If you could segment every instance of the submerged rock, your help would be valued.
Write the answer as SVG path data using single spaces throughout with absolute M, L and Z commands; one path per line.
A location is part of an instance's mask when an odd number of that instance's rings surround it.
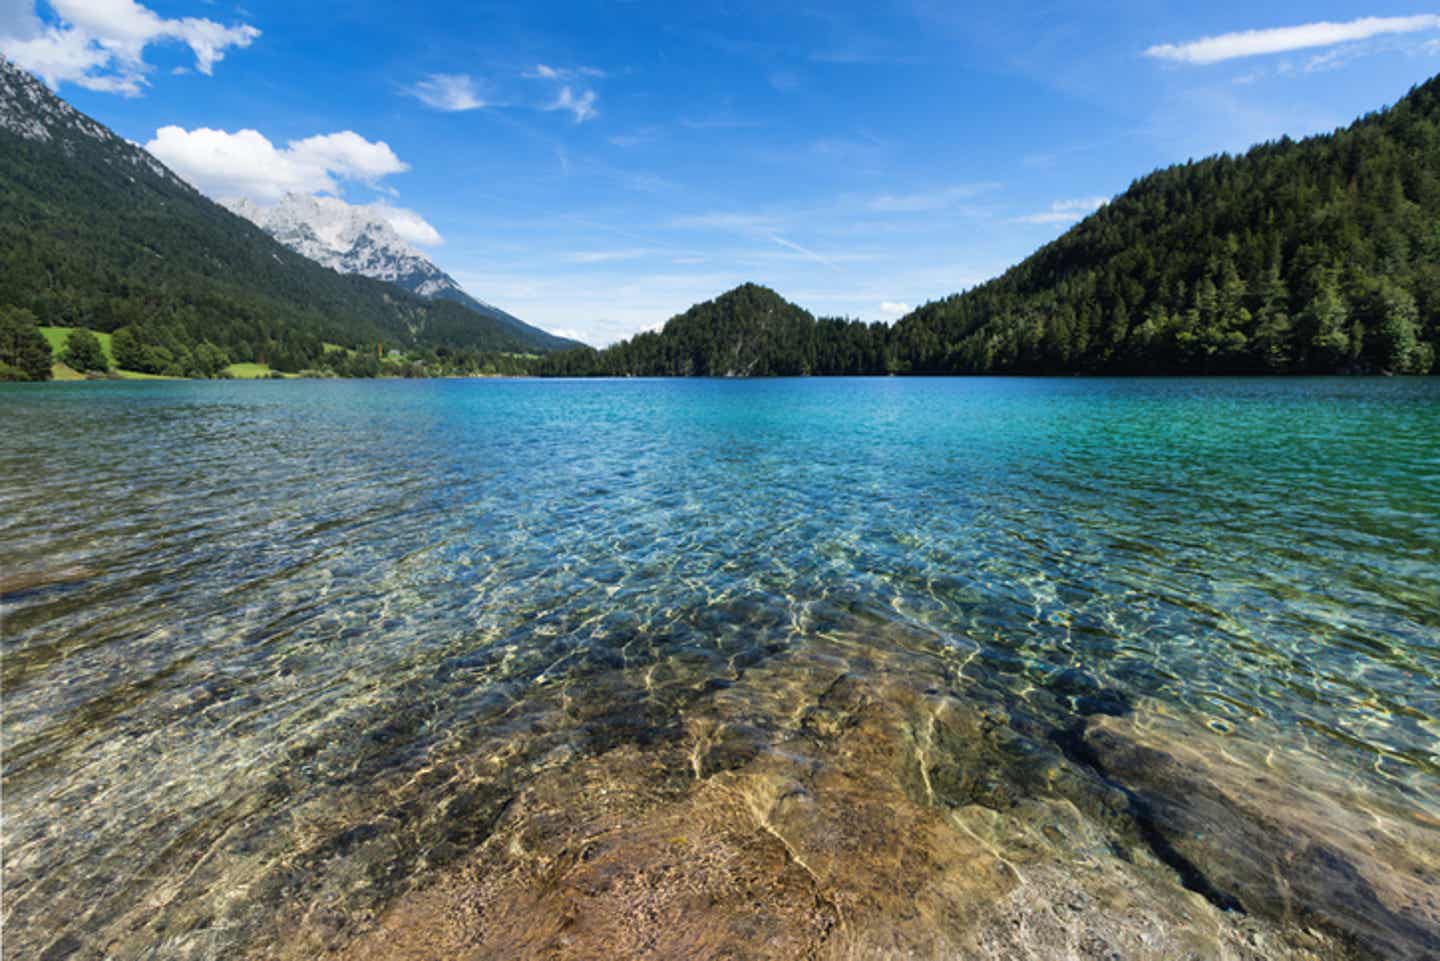
M 1104 776 L 1134 792 L 1154 833 L 1217 892 L 1253 914 L 1300 928 L 1317 927 L 1334 932 L 1371 956 L 1389 959 L 1431 959 L 1440 957 L 1440 835 L 1420 811 L 1377 808 L 1374 794 L 1368 794 L 1275 746 L 1285 742 L 1279 735 L 1243 740 L 1221 737 L 1153 711 L 1141 718 L 1096 718 L 1085 731 L 1083 741 Z
M 306 919 L 273 955 L 306 953 L 360 959 L 820 958 L 1013 959 L 1340 959 L 1353 954 L 1329 929 L 1308 933 L 1285 917 L 1224 911 L 1182 886 L 1171 867 L 1149 853 L 1123 819 L 1124 796 L 1045 741 L 1031 739 L 1003 705 L 980 688 L 953 693 L 954 676 L 941 660 L 898 650 L 882 655 L 836 643 L 798 648 L 754 666 L 684 709 L 684 734 L 646 744 L 626 743 L 547 767 L 521 788 L 482 844 L 467 858 L 392 903 L 379 918 L 339 937 Z

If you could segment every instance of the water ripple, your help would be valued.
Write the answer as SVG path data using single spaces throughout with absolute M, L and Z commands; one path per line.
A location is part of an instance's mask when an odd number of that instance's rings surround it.
M 1289 748 L 1382 808 L 1440 825 L 1440 385 L 1423 381 L 874 381 L 119 384 L 0 387 L 6 433 L 0 446 L 3 646 L 6 934 L 12 946 L 131 957 L 181 932 L 220 931 L 207 949 L 262 940 L 285 903 L 340 903 L 366 911 L 473 847 L 516 789 L 565 757 L 681 736 L 687 711 L 783 653 L 867 635 L 877 647 L 919 651 L 1061 731 L 1077 717 L 1151 700 L 1215 734 L 1245 741 L 1283 731 Z

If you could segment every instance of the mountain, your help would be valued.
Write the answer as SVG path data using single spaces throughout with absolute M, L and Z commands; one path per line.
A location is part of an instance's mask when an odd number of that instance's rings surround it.
M 837 372 L 886 373 L 884 350 L 885 325 L 833 319 L 818 319 L 765 286 L 747 283 L 670 319 L 659 332 L 646 332 L 599 352 L 590 348 L 549 355 L 542 363 L 542 374 L 565 376 L 714 376 L 723 377 L 782 376 Z
M 199 348 L 207 343 L 233 361 L 257 360 L 286 371 L 313 366 L 327 357 L 326 342 L 374 357 L 378 349 L 472 357 L 475 352 L 544 352 L 555 344 L 551 336 L 477 312 L 453 300 L 423 298 L 378 280 L 337 273 L 289 249 L 253 224 L 205 198 L 148 153 L 66 104 L 35 78 L 0 58 L 0 264 L 0 307 L 28 310 L 44 324 L 113 331 L 145 369 L 188 371 Z
M 1440 83 L 1437 76 L 1396 103 L 1329 135 L 1266 143 L 1241 156 L 1223 155 L 1154 172 L 1002 276 L 978 287 L 922 306 L 892 325 L 814 319 L 763 288 L 747 286 L 674 318 L 657 334 L 643 334 L 603 351 L 581 350 L 552 355 L 540 363 L 544 373 L 625 375 L 771 373 L 1395 373 L 1440 372 Z
M 1136 181 L 1125 193 L 999 278 L 966 293 L 925 305 L 897 323 L 891 347 L 913 370 L 939 372 L 993 370 L 1154 372 L 1424 372 L 1434 368 L 1440 349 L 1440 78 L 1432 78 L 1387 109 L 1366 116 L 1345 129 L 1297 142 L 1287 139 L 1258 146 L 1241 156 L 1224 155 L 1164 169 Z
M 388 221 L 382 208 L 372 205 L 353 205 L 337 198 L 290 194 L 274 205 L 262 206 L 244 198 L 220 199 L 221 205 L 254 223 L 290 249 L 340 273 L 357 274 L 393 284 L 422 297 L 449 299 L 495 321 L 501 326 L 550 350 L 580 346 L 577 342 L 552 335 L 466 293 L 455 280 L 406 242 Z

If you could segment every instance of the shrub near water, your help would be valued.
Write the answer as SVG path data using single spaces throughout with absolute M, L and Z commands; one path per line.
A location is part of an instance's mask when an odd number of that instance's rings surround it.
M 41 381 L 51 378 L 52 356 L 50 346 L 38 329 L 35 316 L 28 310 L 11 306 L 0 307 L 0 380 L 18 380 Z
M 88 329 L 77 329 L 70 334 L 60 359 L 73 369 L 83 372 L 105 372 L 110 368 L 98 337 Z

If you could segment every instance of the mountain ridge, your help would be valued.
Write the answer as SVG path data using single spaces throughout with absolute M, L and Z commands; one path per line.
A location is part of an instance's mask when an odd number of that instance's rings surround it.
M 156 371 L 185 369 L 202 343 L 219 348 L 232 360 L 262 361 L 284 371 L 312 367 L 327 357 L 326 342 L 368 351 L 372 356 L 382 347 L 421 351 L 533 353 L 551 349 L 553 335 L 527 335 L 524 328 L 478 313 L 453 300 L 420 298 L 388 283 L 332 271 L 287 248 L 248 221 L 209 200 L 148 153 L 62 100 L 30 74 L 0 57 L 0 263 L 0 305 L 29 311 L 41 324 L 112 332 L 129 327 L 126 342 L 139 342 Z
M 1059 374 L 1440 373 L 1440 76 L 1415 87 L 1392 107 L 1373 112 L 1330 134 L 1260 144 L 1240 156 L 1222 155 L 1156 170 L 1005 273 L 976 287 L 923 305 L 890 325 L 813 317 L 796 307 L 782 337 L 758 338 L 732 304 L 784 299 L 743 286 L 671 319 L 659 333 L 638 335 L 606 349 L 563 352 L 544 359 L 539 370 L 551 375 L 663 375 L 741 371 L 805 374 Z M 696 333 L 699 319 L 712 327 Z

